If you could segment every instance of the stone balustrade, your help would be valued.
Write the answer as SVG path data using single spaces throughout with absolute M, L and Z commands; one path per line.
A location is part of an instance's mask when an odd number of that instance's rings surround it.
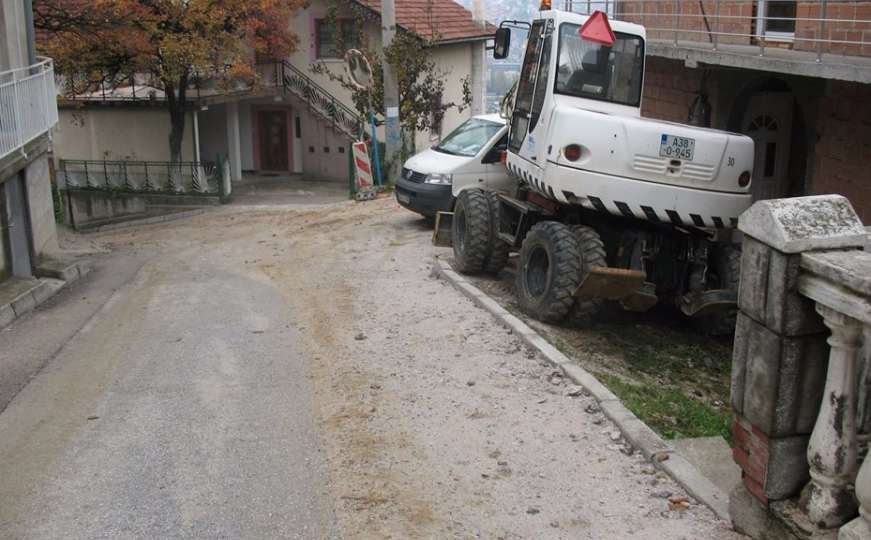
M 732 371 L 732 405 L 736 414 L 734 458 L 742 469 L 742 484 L 730 495 L 730 510 L 735 528 L 755 538 L 820 538 L 844 540 L 871 540 L 871 458 L 867 457 L 871 420 L 871 253 L 865 251 L 869 237 L 849 202 L 841 196 L 819 196 L 756 202 L 739 220 L 739 229 L 744 233 L 739 306 Z

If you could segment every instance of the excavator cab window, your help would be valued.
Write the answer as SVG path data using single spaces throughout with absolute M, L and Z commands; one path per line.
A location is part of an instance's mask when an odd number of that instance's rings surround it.
M 573 24 L 565 23 L 560 25 L 557 70 L 555 93 L 617 103 L 625 105 L 636 106 L 640 104 L 644 62 L 644 43 L 640 36 L 616 32 L 616 42 L 610 47 L 584 40 L 579 33 L 580 26 Z

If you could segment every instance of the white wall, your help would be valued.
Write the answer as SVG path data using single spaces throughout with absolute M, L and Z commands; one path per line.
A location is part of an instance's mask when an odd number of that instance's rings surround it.
M 473 43 L 460 43 L 452 45 L 444 45 L 434 49 L 433 56 L 437 69 L 446 73 L 446 81 L 443 102 L 447 103 L 451 102 L 462 103 L 463 96 L 462 79 L 471 73 L 472 63 Z M 443 120 L 441 133 L 429 133 L 419 132 L 416 138 L 416 146 L 418 150 L 429 147 L 439 138 L 449 133 L 460 124 L 472 115 L 470 108 L 466 107 L 463 113 L 454 108 L 447 111 Z
M 169 114 L 163 107 L 102 107 L 92 106 L 87 108 L 64 108 L 59 111 L 59 122 L 54 133 L 54 151 L 57 159 L 126 160 L 167 161 L 170 157 L 168 140 L 170 128 Z M 193 129 L 190 115 L 188 115 L 182 146 L 182 160 L 193 160 Z M 207 160 L 215 157 L 202 156 Z

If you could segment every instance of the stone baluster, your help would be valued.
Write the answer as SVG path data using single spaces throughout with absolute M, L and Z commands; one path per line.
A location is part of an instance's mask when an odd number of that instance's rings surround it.
M 802 505 L 812 523 L 822 528 L 832 528 L 840 526 L 855 516 L 857 506 L 851 487 L 857 465 L 857 443 L 856 404 L 857 380 L 856 367 L 861 340 L 862 326 L 860 322 L 819 303 L 817 309 L 832 334 L 828 341 L 831 348 L 824 392 L 819 414 L 809 441 L 808 454 L 811 480 L 802 495 Z
M 871 452 L 867 447 L 867 439 L 871 426 L 871 382 L 871 326 L 866 326 L 862 360 L 864 364 L 859 386 L 859 430 L 861 435 L 866 438 L 865 456 L 855 481 L 855 493 L 858 500 L 860 516 L 855 519 L 840 529 L 838 540 L 871 540 Z

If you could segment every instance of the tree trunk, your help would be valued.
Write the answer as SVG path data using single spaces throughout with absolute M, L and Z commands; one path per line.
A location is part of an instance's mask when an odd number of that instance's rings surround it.
M 164 81 L 164 86 L 168 111 L 170 115 L 170 126 L 169 141 L 170 159 L 171 163 L 177 163 L 182 161 L 182 145 L 184 137 L 185 126 L 186 120 L 185 116 L 186 110 L 186 90 L 188 79 L 186 74 L 180 77 L 177 85 L 172 81 Z M 176 86 L 178 90 L 176 93 Z

